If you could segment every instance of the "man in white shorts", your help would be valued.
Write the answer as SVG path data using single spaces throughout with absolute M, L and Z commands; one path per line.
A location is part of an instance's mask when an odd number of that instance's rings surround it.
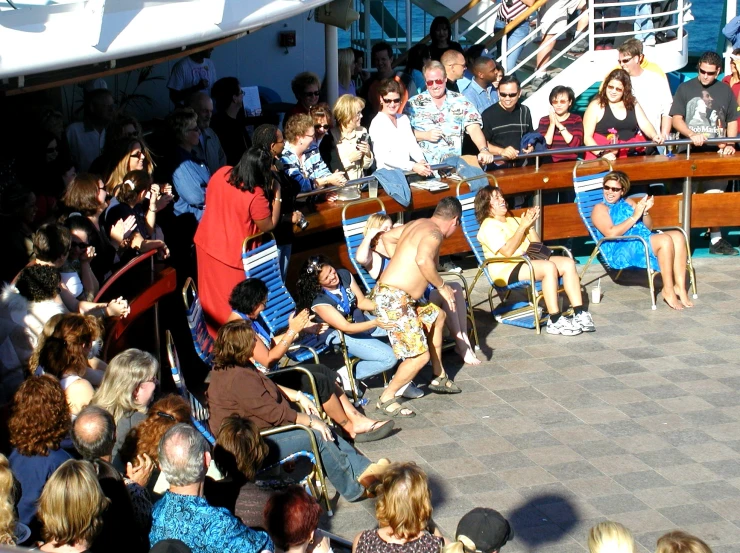
M 549 80 L 549 76 L 541 67 L 549 61 L 551 53 L 555 45 L 556 38 L 564 31 L 567 25 L 569 16 L 577 10 L 583 10 L 586 5 L 586 0 L 548 0 L 539 12 L 539 20 L 543 37 L 541 44 L 541 50 L 537 53 L 535 79 L 531 82 L 534 90 Z M 578 41 L 579 37 L 588 25 L 588 21 L 585 17 L 577 24 L 574 42 Z

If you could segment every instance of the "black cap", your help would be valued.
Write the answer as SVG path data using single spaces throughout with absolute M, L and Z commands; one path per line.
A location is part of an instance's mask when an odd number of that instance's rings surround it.
M 169 539 L 165 540 L 158 541 L 150 550 L 150 553 L 191 553 L 191 549 L 186 544 L 179 540 L 173 539 Z
M 479 507 L 470 511 L 462 517 L 458 524 L 456 534 L 458 541 L 463 535 L 474 544 L 475 551 L 486 553 L 491 553 L 498 550 L 514 537 L 514 533 L 509 523 L 497 510 Z

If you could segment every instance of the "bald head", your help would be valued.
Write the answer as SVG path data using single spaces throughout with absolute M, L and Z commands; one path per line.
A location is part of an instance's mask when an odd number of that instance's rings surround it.
M 440 60 L 446 71 L 448 79 L 454 82 L 462 78 L 464 71 L 466 67 L 466 63 L 464 55 L 457 51 L 453 50 L 449 50 L 442 54 Z
M 167 430 L 159 445 L 158 452 L 160 467 L 171 486 L 181 487 L 199 483 L 204 480 L 210 459 L 209 447 L 204 437 L 194 428 L 188 424 L 180 423 Z
M 72 432 L 72 439 L 76 449 L 85 460 L 101 459 L 110 461 L 116 438 L 116 425 L 113 417 L 107 410 L 95 405 L 89 405 L 82 409 L 73 423 Z
M 206 92 L 200 91 L 193 94 L 190 99 L 189 106 L 197 113 L 197 123 L 199 128 L 203 130 L 209 127 L 214 108 L 212 99 L 210 97 Z

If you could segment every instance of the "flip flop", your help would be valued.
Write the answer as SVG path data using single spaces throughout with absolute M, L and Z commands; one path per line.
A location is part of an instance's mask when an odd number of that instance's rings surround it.
M 416 416 L 416 413 L 412 410 L 404 406 L 398 402 L 397 398 L 394 397 L 389 400 L 382 402 L 378 401 L 376 408 L 383 411 L 383 413 L 394 418 L 398 417 L 403 418 L 412 418 Z M 410 412 L 406 414 L 402 413 L 403 409 Z M 392 409 L 395 405 L 396 409 Z
M 371 430 L 367 432 L 356 434 L 354 439 L 355 443 L 361 443 L 377 441 L 389 436 L 393 429 L 395 423 L 392 419 L 388 421 L 377 421 L 371 426 Z
M 462 391 L 446 374 L 442 376 L 436 377 L 428 384 L 427 388 L 433 392 L 437 393 L 446 394 L 457 394 L 462 392 Z M 433 384 L 436 380 L 437 384 Z

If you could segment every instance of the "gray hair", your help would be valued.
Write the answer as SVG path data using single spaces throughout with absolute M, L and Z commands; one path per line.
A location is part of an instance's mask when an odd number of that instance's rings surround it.
M 171 486 L 183 486 L 203 482 L 207 471 L 207 467 L 204 461 L 204 455 L 209 449 L 208 444 L 203 436 L 193 427 L 184 423 L 179 423 L 168 430 L 163 436 L 158 449 L 158 454 L 160 467 Z
M 84 460 L 92 461 L 111 454 L 116 440 L 116 425 L 113 417 L 108 411 L 97 405 L 88 405 L 82 409 L 73 423 L 71 436 L 75 447 Z
M 444 65 L 440 62 L 435 60 L 431 60 L 424 65 L 422 72 L 425 78 L 428 72 L 435 69 L 441 70 L 445 79 L 447 76 L 446 69 Z

